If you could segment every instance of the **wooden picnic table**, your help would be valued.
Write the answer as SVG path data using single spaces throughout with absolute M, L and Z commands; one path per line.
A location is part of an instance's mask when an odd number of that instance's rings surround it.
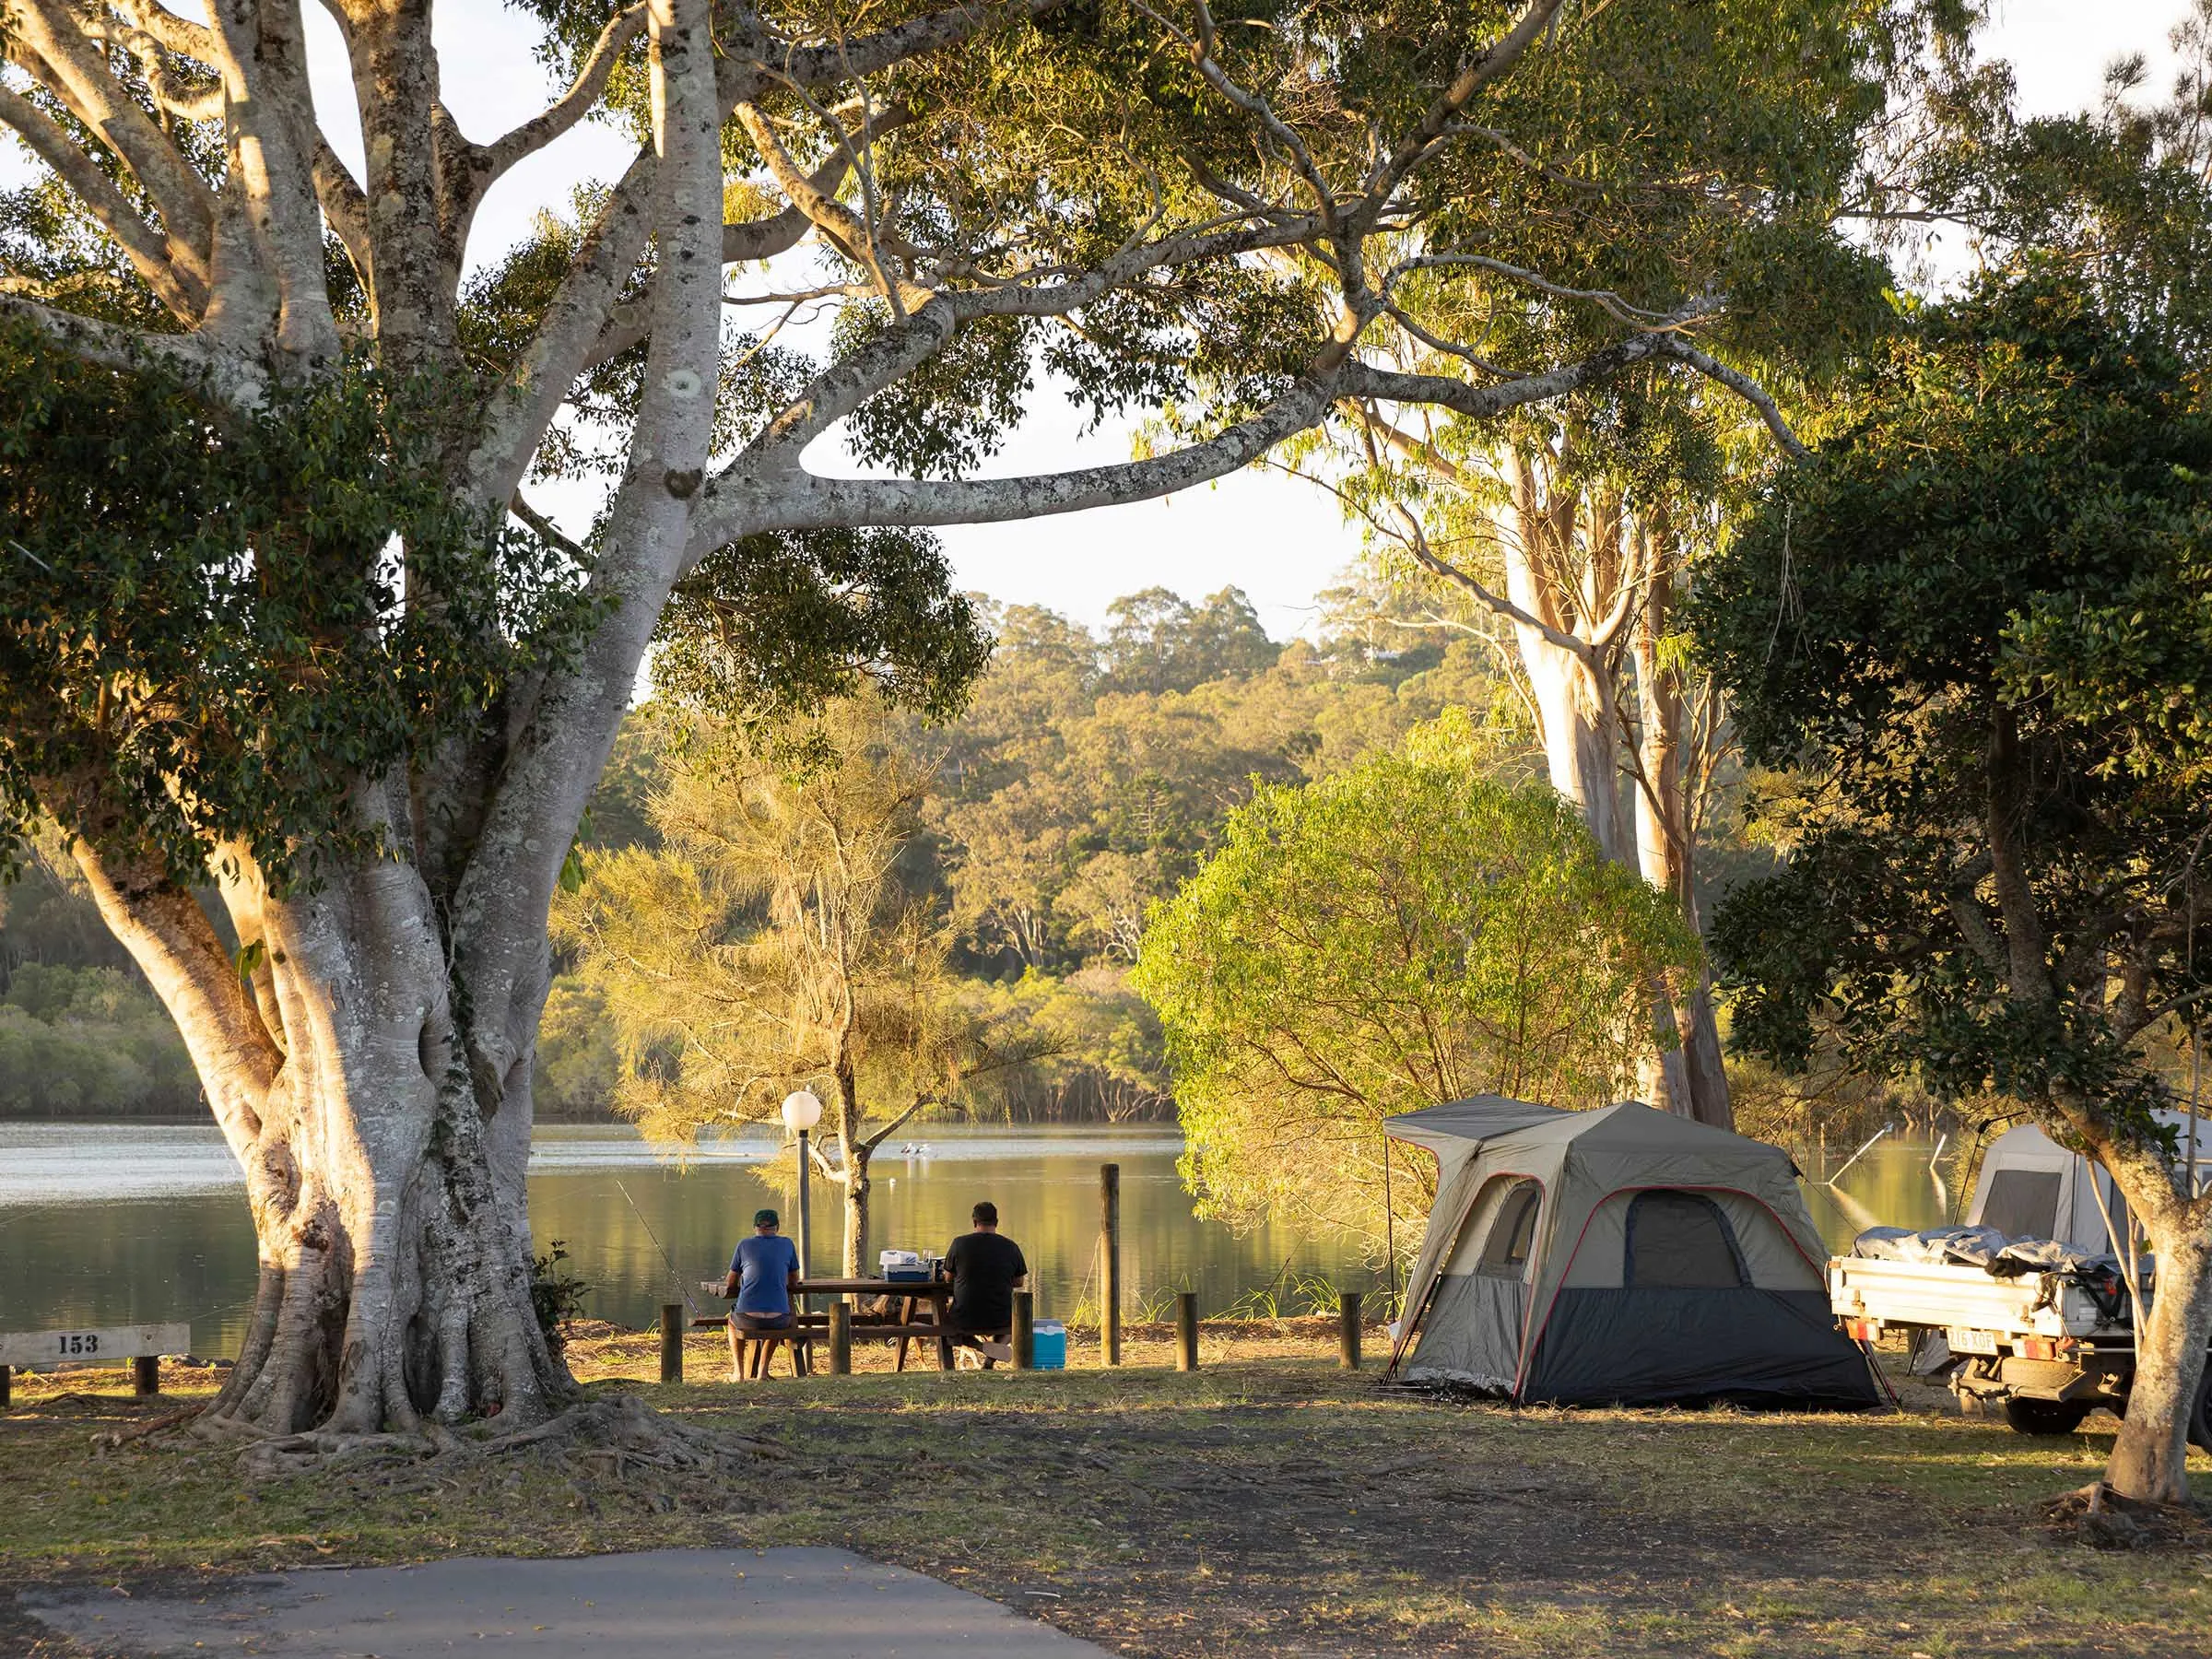
M 947 1303 L 954 1288 L 949 1281 L 876 1278 L 802 1278 L 798 1283 L 801 1295 L 881 1296 L 896 1299 L 900 1305 L 894 1324 L 887 1328 L 855 1324 L 853 1329 L 855 1337 L 897 1335 L 898 1346 L 894 1370 L 903 1371 L 911 1342 L 934 1338 L 940 1371 L 953 1370 L 953 1347 L 948 1335 L 942 1335 Z M 928 1309 L 928 1319 L 918 1318 L 924 1303 Z M 814 1316 L 801 1316 L 811 1324 Z
M 888 1325 L 854 1324 L 851 1332 L 855 1338 L 898 1339 L 895 1370 L 904 1371 L 910 1343 L 928 1340 L 935 1345 L 940 1371 L 953 1370 L 953 1344 L 943 1331 L 946 1306 L 954 1289 L 949 1281 L 873 1278 L 802 1278 L 797 1285 L 800 1296 L 887 1296 L 900 1302 L 897 1318 Z M 827 1313 L 794 1312 L 794 1329 L 815 1335 L 826 1332 Z M 719 1283 L 702 1280 L 700 1288 L 714 1296 L 722 1294 Z M 716 1324 L 720 1321 L 697 1321 L 703 1324 Z

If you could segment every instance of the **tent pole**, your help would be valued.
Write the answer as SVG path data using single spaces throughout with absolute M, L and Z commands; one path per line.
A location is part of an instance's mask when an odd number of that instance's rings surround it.
M 1394 1249 L 1394 1211 L 1392 1199 L 1391 1167 L 1388 1135 L 1385 1129 L 1382 1135 L 1382 1155 L 1386 1235 L 1386 1252 L 1391 1296 L 1394 1306 L 1398 1294 L 1397 1265 Z

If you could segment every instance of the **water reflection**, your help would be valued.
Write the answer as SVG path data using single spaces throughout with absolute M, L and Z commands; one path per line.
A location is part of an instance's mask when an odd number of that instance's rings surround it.
M 1920 1229 L 1944 1225 L 1954 1219 L 1954 1202 L 1959 1181 L 1956 1147 L 1883 1137 L 1845 1168 L 1853 1149 L 1828 1147 L 1825 1169 L 1840 1171 L 1831 1186 L 1818 1178 L 1824 1166 L 1820 1148 L 1802 1149 L 1795 1154 L 1806 1173 L 1804 1188 L 1811 1214 L 1831 1249 L 1844 1249 L 1857 1233 L 1877 1224 Z
M 256 1254 L 236 1167 L 214 1129 L 69 1124 L 0 1126 L 0 1330 L 187 1317 L 201 1353 L 234 1354 L 250 1309 Z M 900 1159 L 894 1147 L 876 1160 L 872 1246 L 940 1250 L 967 1225 L 973 1202 L 991 1198 L 1032 1265 L 1041 1316 L 1069 1315 L 1095 1286 L 1100 1163 L 1121 1164 L 1124 1282 L 1128 1308 L 1174 1289 L 1194 1289 L 1209 1312 L 1258 1287 L 1315 1274 L 1371 1289 L 1380 1280 L 1349 1240 L 1265 1226 L 1242 1235 L 1194 1219 L 1174 1171 L 1179 1138 L 1156 1127 L 1123 1130 L 1096 1126 L 977 1129 L 930 1124 L 928 1158 Z M 548 1125 L 538 1133 L 529 1182 L 533 1226 L 540 1249 L 559 1239 L 570 1253 L 564 1268 L 591 1286 L 587 1312 L 634 1326 L 649 1324 L 662 1301 L 700 1300 L 696 1281 L 718 1277 L 756 1207 L 772 1204 L 793 1223 L 787 1180 L 767 1164 L 782 1156 L 771 1143 L 753 1138 L 711 1144 L 680 1160 L 618 1127 Z M 838 1194 L 817 1181 L 812 1261 L 818 1273 L 836 1270 L 842 1244 Z
M 237 1168 L 213 1128 L 77 1124 L 0 1125 L 0 1330 L 189 1318 L 200 1353 L 232 1354 L 241 1335 L 254 1283 L 255 1253 Z M 1317 1275 L 1372 1291 L 1382 1279 L 1348 1239 L 1272 1225 L 1241 1235 L 1194 1218 L 1174 1171 L 1179 1139 L 1157 1127 L 971 1128 L 927 1126 L 928 1158 L 877 1158 L 872 1246 L 939 1250 L 965 1227 L 971 1204 L 988 1197 L 1032 1264 L 1041 1316 L 1069 1315 L 1095 1288 L 1099 1164 L 1121 1164 L 1124 1282 L 1128 1309 L 1187 1288 L 1213 1312 L 1256 1288 Z M 558 1238 L 571 1253 L 567 1269 L 591 1285 L 588 1312 L 636 1327 L 649 1323 L 660 1302 L 700 1298 L 696 1281 L 717 1277 L 758 1206 L 793 1211 L 774 1144 L 758 1137 L 711 1144 L 681 1162 L 620 1127 L 551 1125 L 539 1132 L 529 1181 L 533 1226 L 541 1249 Z M 1929 1227 L 1949 1218 L 1947 1196 L 1930 1172 L 1931 1146 L 1885 1139 L 1828 1187 L 1808 1178 L 1807 1203 L 1832 1246 L 1875 1222 Z M 837 1268 L 841 1233 L 837 1194 L 818 1181 L 812 1263 L 818 1273 Z M 1818 1153 L 1800 1151 L 1799 1161 L 1817 1177 Z

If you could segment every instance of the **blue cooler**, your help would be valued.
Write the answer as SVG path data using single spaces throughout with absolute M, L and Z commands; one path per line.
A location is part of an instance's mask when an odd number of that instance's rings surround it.
M 1037 1321 L 1033 1327 L 1033 1365 L 1036 1370 L 1065 1370 L 1066 1359 L 1066 1335 L 1064 1323 L 1056 1320 Z

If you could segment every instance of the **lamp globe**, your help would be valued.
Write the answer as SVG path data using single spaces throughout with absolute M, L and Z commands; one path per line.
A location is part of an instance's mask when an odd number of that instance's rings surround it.
M 787 1129 L 794 1134 L 809 1131 L 819 1122 L 823 1109 L 821 1100 L 811 1090 L 800 1089 L 786 1096 L 781 1104 L 781 1115 Z

